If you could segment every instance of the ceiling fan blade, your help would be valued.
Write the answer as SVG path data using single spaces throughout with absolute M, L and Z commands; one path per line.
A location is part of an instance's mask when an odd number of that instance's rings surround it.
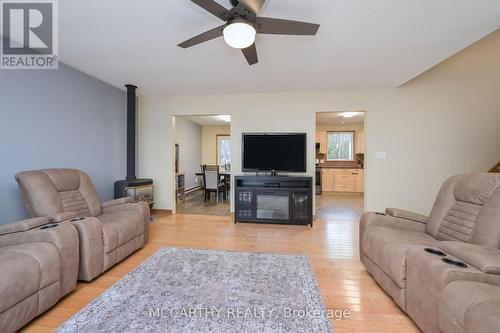
M 256 29 L 258 33 L 265 34 L 293 35 L 315 35 L 319 29 L 320 25 L 311 23 L 280 19 L 263 17 L 258 17 L 256 20 Z
M 223 31 L 226 26 L 227 25 L 224 25 L 220 26 L 200 34 L 177 45 L 180 47 L 183 48 L 188 48 L 207 41 L 220 37 L 223 35 Z
M 221 20 L 226 21 L 231 18 L 232 15 L 230 11 L 226 8 L 218 3 L 214 0 L 190 0 L 194 3 L 221 19 Z
M 247 61 L 249 65 L 253 65 L 257 63 L 258 63 L 258 59 L 256 47 L 255 43 L 249 47 L 241 50 Z

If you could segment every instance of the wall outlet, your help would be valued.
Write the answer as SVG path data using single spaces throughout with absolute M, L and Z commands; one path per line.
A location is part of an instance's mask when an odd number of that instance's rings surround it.
M 379 159 L 385 159 L 386 157 L 386 152 L 376 152 L 376 158 Z
M 198 177 L 195 177 L 195 184 L 198 184 Z

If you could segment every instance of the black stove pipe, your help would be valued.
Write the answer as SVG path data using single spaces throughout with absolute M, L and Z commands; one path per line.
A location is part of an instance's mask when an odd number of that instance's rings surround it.
M 153 184 L 153 180 L 148 178 L 136 178 L 136 91 L 137 87 L 133 85 L 128 84 L 126 85 L 127 91 L 127 175 L 125 180 L 117 180 L 114 185 L 115 199 L 131 196 L 135 198 L 135 200 L 145 200 L 136 194 L 135 191 L 130 192 L 130 189 Z M 146 200 L 152 208 L 153 203 L 153 199 L 152 186 L 150 196 Z
M 127 175 L 126 179 L 131 180 L 136 179 L 136 92 L 137 86 L 126 84 L 127 92 Z

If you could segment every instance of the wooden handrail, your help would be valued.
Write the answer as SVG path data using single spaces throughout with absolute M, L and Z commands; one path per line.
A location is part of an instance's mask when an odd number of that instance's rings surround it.
M 500 160 L 493 168 L 489 170 L 489 172 L 494 173 L 500 173 Z

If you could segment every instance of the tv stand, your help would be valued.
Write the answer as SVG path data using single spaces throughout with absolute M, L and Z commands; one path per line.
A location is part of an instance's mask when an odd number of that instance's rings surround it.
M 313 220 L 312 208 L 313 184 L 312 177 L 267 176 L 235 176 L 235 223 L 241 222 L 258 223 L 267 223 L 301 225 L 310 225 L 312 228 Z

